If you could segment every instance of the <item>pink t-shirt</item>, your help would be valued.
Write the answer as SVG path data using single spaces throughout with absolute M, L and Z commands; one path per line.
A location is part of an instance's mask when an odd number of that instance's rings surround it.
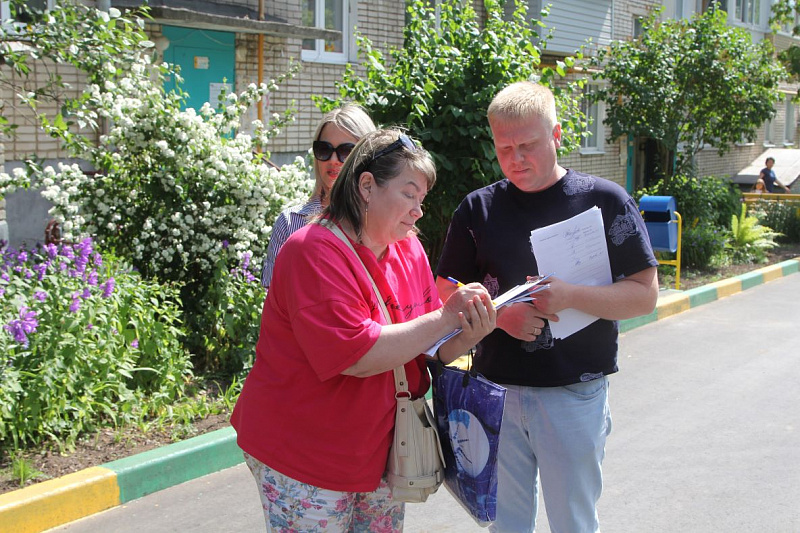
M 376 489 L 386 465 L 395 418 L 394 379 L 391 371 L 362 379 L 340 373 L 354 364 L 374 345 L 385 322 L 364 269 L 344 243 L 328 229 L 312 224 L 292 234 L 277 257 L 272 283 L 264 305 L 255 362 L 231 417 L 242 449 L 275 470 L 299 481 L 335 491 L 368 492 Z M 370 250 L 355 243 L 356 249 L 376 283 L 395 322 L 404 322 L 439 308 L 441 304 L 427 258 L 417 238 L 412 236 L 389 246 L 384 258 L 378 261 Z M 422 396 L 430 386 L 423 355 L 405 365 L 410 390 L 415 397 Z

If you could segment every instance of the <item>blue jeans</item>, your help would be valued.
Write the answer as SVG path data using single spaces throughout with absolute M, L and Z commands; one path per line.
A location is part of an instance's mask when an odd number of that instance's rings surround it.
M 497 519 L 489 529 L 494 532 L 531 532 L 535 529 L 538 506 L 538 479 L 540 474 L 544 500 L 552 533 L 593 533 L 600 530 L 596 508 L 602 489 L 602 463 L 606 438 L 611 430 L 611 418 L 608 402 L 608 378 L 603 378 L 561 387 L 528 387 L 509 385 L 500 435 L 497 506 Z

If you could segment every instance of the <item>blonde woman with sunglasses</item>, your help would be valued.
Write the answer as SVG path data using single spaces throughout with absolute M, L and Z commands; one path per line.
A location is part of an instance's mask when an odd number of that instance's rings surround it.
M 331 188 L 339 173 L 345 160 L 357 142 L 366 134 L 376 130 L 374 123 L 362 108 L 353 104 L 346 104 L 341 107 L 333 110 L 324 115 L 317 126 L 312 145 L 315 186 L 313 194 L 305 204 L 290 207 L 279 214 L 274 223 L 272 234 L 261 273 L 262 286 L 269 288 L 277 254 L 290 235 L 304 226 L 327 206 Z

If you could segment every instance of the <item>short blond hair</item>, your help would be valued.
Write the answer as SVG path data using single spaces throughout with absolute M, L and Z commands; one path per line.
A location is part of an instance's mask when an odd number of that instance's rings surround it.
M 529 81 L 520 81 L 507 86 L 496 95 L 488 107 L 487 116 L 490 123 L 496 120 L 507 121 L 517 121 L 535 117 L 542 119 L 551 130 L 558 122 L 554 95 L 549 88 L 537 83 Z

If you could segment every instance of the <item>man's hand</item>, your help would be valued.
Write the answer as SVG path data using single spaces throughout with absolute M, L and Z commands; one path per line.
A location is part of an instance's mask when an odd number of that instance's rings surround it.
M 557 315 L 545 313 L 530 303 L 525 302 L 511 305 L 503 308 L 498 311 L 497 320 L 497 326 L 513 337 L 523 341 L 530 342 L 534 340 L 541 334 L 545 324 L 545 320 L 559 321 Z M 549 291 L 550 289 L 537 293 L 537 297 L 542 294 Z

